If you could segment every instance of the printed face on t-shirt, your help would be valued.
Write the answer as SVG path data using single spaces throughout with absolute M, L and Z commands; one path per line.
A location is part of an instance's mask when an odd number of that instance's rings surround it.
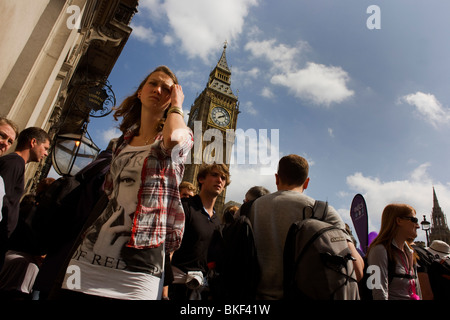
M 122 151 L 113 161 L 111 165 L 110 172 L 112 178 L 114 182 L 113 191 L 109 204 L 93 225 L 88 229 L 82 249 L 85 253 L 85 259 L 92 262 L 96 259 L 101 262 L 110 261 L 107 259 L 115 259 L 114 263 L 119 269 L 123 262 L 121 262 L 121 250 L 130 237 L 132 227 L 133 215 L 137 207 L 141 173 L 145 157 L 148 153 L 148 149 L 136 149 L 131 147 Z
M 119 155 L 116 162 L 117 168 L 121 168 L 117 171 L 117 175 L 115 179 L 116 185 L 113 187 L 117 190 L 116 194 L 117 203 L 119 207 L 122 207 L 125 217 L 125 221 L 131 226 L 131 220 L 138 203 L 138 194 L 141 181 L 141 173 L 146 153 L 140 153 L 126 152 L 122 155 Z
M 137 195 L 139 190 L 140 180 L 140 170 L 137 168 L 131 168 L 127 167 L 120 173 L 119 182 L 119 189 L 117 199 L 118 205 L 120 205 L 124 210 L 125 215 L 129 215 L 133 213 L 138 203 L 137 199 Z

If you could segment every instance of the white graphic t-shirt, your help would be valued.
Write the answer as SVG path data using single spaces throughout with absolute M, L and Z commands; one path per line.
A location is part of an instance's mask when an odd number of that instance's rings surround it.
M 148 251 L 143 250 L 137 251 L 130 255 L 125 245 L 130 240 L 133 216 L 138 203 L 138 194 L 141 181 L 141 174 L 145 159 L 151 146 L 133 146 L 127 145 L 117 157 L 112 162 L 110 172 L 114 181 L 114 190 L 106 208 L 92 226 L 88 228 L 81 243 L 70 261 L 62 288 L 94 295 L 119 299 L 159 299 L 162 285 L 162 267 L 155 268 L 155 272 L 134 267 L 141 261 L 149 259 L 145 256 L 138 257 Z M 162 247 L 151 252 L 151 259 L 155 259 L 155 265 L 164 266 L 164 251 Z

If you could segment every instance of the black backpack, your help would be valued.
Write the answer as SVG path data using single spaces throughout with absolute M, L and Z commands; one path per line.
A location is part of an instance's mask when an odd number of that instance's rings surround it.
M 224 226 L 221 232 L 220 246 L 218 258 L 216 262 L 216 274 L 214 279 L 210 284 L 214 293 L 215 299 L 221 300 L 225 299 L 232 300 L 254 300 L 256 296 L 256 290 L 260 277 L 260 272 L 251 222 L 247 216 L 240 216 L 231 223 Z
M 354 300 L 359 299 L 358 286 L 353 266 L 353 258 L 347 243 L 348 234 L 343 230 L 324 221 L 327 213 L 328 203 L 321 201 L 316 201 L 310 218 L 303 212 L 303 220 L 293 223 L 288 232 L 284 249 L 283 263 L 284 299 L 289 300 Z
M 433 261 L 428 270 L 428 274 L 430 282 L 431 287 L 433 292 L 434 300 L 450 301 L 450 259 L 443 260 L 441 259 L 437 259 Z
M 78 243 L 77 241 L 85 228 L 95 221 L 106 205 L 108 198 L 102 190 L 103 183 L 111 162 L 111 153 L 103 152 L 100 157 L 91 163 L 74 176 L 64 176 L 53 182 L 45 192 L 37 209 L 33 224 L 38 235 L 39 246 L 46 255 L 34 284 L 34 290 L 40 291 L 44 299 L 53 290 L 58 293 L 65 275 L 67 265 Z
M 435 256 L 430 252 L 424 248 L 414 245 L 412 245 L 418 257 L 418 262 L 428 275 L 429 280 L 430 284 L 433 294 L 434 300 L 443 300 L 450 301 L 450 259 L 441 259 Z
M 32 223 L 37 236 L 38 242 L 43 254 L 65 242 L 72 240 L 77 237 L 93 207 L 99 199 L 101 195 L 100 189 L 110 165 L 111 159 L 108 155 L 95 161 L 94 161 L 74 176 L 63 176 L 54 181 L 41 196 Z

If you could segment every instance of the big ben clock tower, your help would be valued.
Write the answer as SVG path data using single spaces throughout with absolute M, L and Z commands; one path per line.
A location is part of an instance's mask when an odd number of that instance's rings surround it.
M 234 143 L 234 132 L 236 128 L 237 117 L 239 113 L 239 106 L 238 99 L 233 93 L 231 89 L 231 71 L 228 66 L 226 58 L 226 51 L 227 45 L 225 42 L 222 54 L 217 64 L 210 74 L 208 82 L 205 89 L 196 99 L 190 110 L 188 122 L 188 126 L 194 131 L 194 146 L 191 152 L 191 161 L 186 166 L 183 180 L 191 182 L 198 188 L 196 179 L 200 165 L 204 163 L 225 163 L 229 169 L 231 153 L 231 148 Z M 226 193 L 225 189 L 219 196 L 216 201 L 215 208 L 217 213 L 221 218 Z

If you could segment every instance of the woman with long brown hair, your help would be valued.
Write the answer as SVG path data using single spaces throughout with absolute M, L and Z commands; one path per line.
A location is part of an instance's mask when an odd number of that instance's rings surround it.
M 407 204 L 389 204 L 384 208 L 382 216 L 381 227 L 378 236 L 374 239 L 369 248 L 367 254 L 368 266 L 375 270 L 375 281 L 372 290 L 373 300 L 419 300 L 421 297 L 420 285 L 417 279 L 417 266 L 411 244 L 417 236 L 417 230 L 419 227 L 415 209 Z
M 123 101 L 114 114 L 115 119 L 123 118 L 119 128 L 123 133 L 114 149 L 110 170 L 105 180 L 105 190 L 109 200 L 99 217 L 86 230 L 75 253 L 68 266 L 66 278 L 63 283 L 63 288 L 84 298 L 95 296 L 117 299 L 143 299 L 147 300 L 160 299 L 163 283 L 165 258 L 180 246 L 184 229 L 184 214 L 178 189 L 184 173 L 184 162 L 193 144 L 192 132 L 187 127 L 184 121 L 182 109 L 184 95 L 176 77 L 170 69 L 164 66 L 160 66 L 150 73 L 142 82 L 134 93 Z

